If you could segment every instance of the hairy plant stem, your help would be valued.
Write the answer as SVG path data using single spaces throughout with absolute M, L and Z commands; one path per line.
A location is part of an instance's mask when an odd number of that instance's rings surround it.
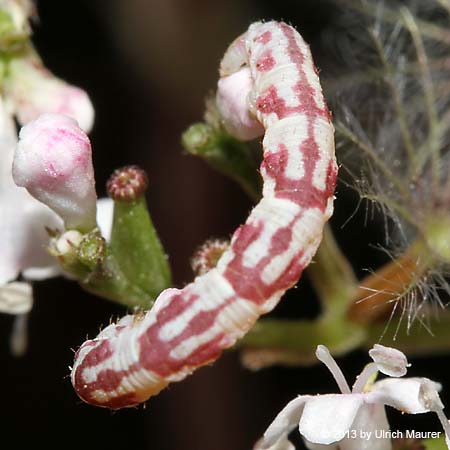
M 348 316 L 352 321 L 363 324 L 368 324 L 384 317 L 388 316 L 396 302 L 412 288 L 417 285 L 417 282 L 430 267 L 430 261 L 426 261 L 423 257 L 424 251 L 424 246 L 422 242 L 416 242 L 409 247 L 403 254 L 389 262 L 373 273 L 361 280 L 359 287 L 352 297 L 348 311 Z

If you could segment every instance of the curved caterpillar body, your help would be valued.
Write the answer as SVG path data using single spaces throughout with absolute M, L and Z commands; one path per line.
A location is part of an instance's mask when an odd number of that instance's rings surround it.
M 226 52 L 221 67 L 222 75 L 235 72 L 245 65 L 250 69 L 252 80 L 249 109 L 264 128 L 262 173 L 263 181 L 263 197 L 252 211 L 246 222 L 235 231 L 229 248 L 221 257 L 216 267 L 181 289 L 167 289 L 161 293 L 152 309 L 139 318 L 128 316 L 104 329 L 95 339 L 86 341 L 77 352 L 71 376 L 73 384 L 79 396 L 88 403 L 116 409 L 135 405 L 156 394 L 170 382 L 181 380 L 197 368 L 217 359 L 222 350 L 231 346 L 250 329 L 259 316 L 272 310 L 286 290 L 297 282 L 304 267 L 308 265 L 321 240 L 323 226 L 332 213 L 337 168 L 334 153 L 334 131 L 308 46 L 293 28 L 282 22 L 253 23 L 246 33 L 234 42 Z

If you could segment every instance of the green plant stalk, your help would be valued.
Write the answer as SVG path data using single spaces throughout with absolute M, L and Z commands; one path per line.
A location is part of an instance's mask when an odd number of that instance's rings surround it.
M 137 289 L 145 293 L 145 297 L 154 299 L 163 290 L 171 285 L 171 273 L 168 260 L 149 215 L 144 195 L 132 202 L 115 201 L 113 224 L 110 246 L 111 254 L 124 277 Z
M 88 274 L 84 279 L 80 281 L 81 286 L 87 291 L 104 298 L 122 304 L 131 309 L 149 309 L 153 304 L 155 298 L 135 284 L 131 282 L 122 271 L 115 257 L 108 248 L 104 262 Z
M 97 295 L 122 304 L 132 309 L 149 309 L 160 292 L 171 285 L 171 274 L 167 258 L 152 223 L 146 204 L 144 195 L 131 202 L 115 201 L 113 223 L 110 244 L 107 244 L 97 228 L 84 235 L 80 244 L 73 251 L 63 255 L 55 254 L 65 272 L 75 277 L 84 289 Z
M 288 366 L 309 365 L 317 363 L 315 352 L 318 343 L 326 345 L 334 356 L 343 355 L 363 345 L 367 348 L 379 343 L 382 335 L 384 342 L 393 342 L 396 348 L 411 356 L 427 356 L 450 352 L 450 312 L 444 311 L 433 325 L 433 334 L 420 324 L 408 330 L 398 330 L 393 325 L 391 333 L 386 333 L 386 324 L 368 324 L 361 326 L 345 320 L 320 318 L 316 321 L 288 320 L 267 319 L 257 322 L 250 332 L 240 340 L 237 348 L 242 349 L 243 353 L 242 359 L 245 365 L 252 369 L 258 369 L 271 365 L 278 364 Z
M 358 287 L 358 281 L 349 262 L 340 249 L 334 237 L 331 227 L 326 223 L 323 232 L 323 237 L 318 250 L 312 262 L 307 268 L 307 274 L 316 292 L 321 300 L 324 310 L 323 314 L 327 316 L 344 317 L 354 295 Z
M 442 310 L 437 320 L 433 321 L 432 332 L 419 323 L 414 327 L 407 330 L 397 330 L 398 327 L 392 326 L 390 331 L 386 332 L 386 324 L 370 324 L 366 326 L 367 332 L 367 339 L 366 344 L 368 348 L 374 344 L 379 343 L 381 335 L 388 341 L 394 342 L 396 347 L 400 350 L 411 356 L 429 356 L 435 354 L 448 353 L 450 350 L 450 310 Z
M 364 327 L 352 323 L 329 315 L 328 317 L 323 316 L 316 320 L 295 320 L 267 319 L 258 321 L 248 334 L 239 341 L 238 347 L 244 351 L 243 358 L 245 365 L 256 370 L 271 364 L 294 365 L 310 365 L 318 362 L 315 353 L 319 343 L 327 346 L 334 355 L 343 355 L 358 347 L 364 342 L 366 335 Z
M 30 36 L 29 31 L 18 29 L 11 14 L 6 7 L 6 9 L 0 9 L 0 56 L 3 58 L 12 56 L 12 55 L 21 53 L 30 43 Z
M 257 170 L 256 164 L 252 157 L 251 150 L 247 144 L 237 140 L 222 130 L 214 128 L 213 126 L 205 123 L 198 123 L 193 125 L 183 133 L 182 140 L 183 146 L 188 153 L 202 158 L 216 170 L 237 182 L 252 199 L 258 199 L 261 194 L 261 178 Z

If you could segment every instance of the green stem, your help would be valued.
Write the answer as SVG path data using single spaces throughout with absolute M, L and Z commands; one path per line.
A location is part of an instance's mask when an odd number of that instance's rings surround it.
M 81 243 L 70 252 L 61 255 L 55 254 L 66 272 L 72 274 L 80 283 L 84 289 L 95 294 L 124 305 L 130 308 L 149 309 L 160 292 L 171 285 L 171 274 L 166 255 L 158 238 L 147 209 L 145 198 L 141 195 L 133 201 L 115 201 L 111 240 L 108 245 L 98 229 L 84 235 Z
M 252 156 L 249 146 L 245 143 L 239 141 L 232 137 L 224 131 L 205 123 L 198 123 L 191 126 L 182 136 L 182 143 L 187 152 L 191 154 L 202 158 L 215 169 L 236 181 L 252 199 L 256 199 L 260 198 L 261 192 L 261 178 L 258 172 L 256 163 Z
M 267 319 L 258 321 L 252 329 L 238 342 L 238 347 L 243 349 L 243 361 L 245 365 L 253 369 L 258 369 L 272 364 L 295 365 L 309 365 L 316 362 L 315 352 L 318 344 L 326 345 L 334 355 L 341 355 L 359 347 L 365 340 L 365 329 L 346 320 L 329 317 L 323 317 L 315 321 L 299 320 L 287 320 Z
M 308 276 L 325 308 L 325 314 L 337 315 L 342 317 L 347 309 L 350 301 L 357 289 L 358 281 L 349 262 L 342 252 L 335 239 L 331 227 L 326 223 L 323 232 L 323 238 L 312 263 L 308 266 L 307 270 Z
M 95 269 L 84 279 L 80 283 L 84 289 L 96 295 L 116 302 L 124 305 L 132 309 L 149 309 L 153 303 L 154 297 L 129 280 L 122 271 L 115 257 L 109 250 L 103 263 Z
M 383 342 L 387 345 L 393 345 L 410 356 L 428 356 L 434 354 L 448 353 L 450 350 L 450 310 L 442 310 L 437 318 L 429 326 L 425 326 L 418 323 L 413 327 L 403 327 L 398 331 L 399 326 L 393 324 L 386 333 L 386 324 L 370 324 L 367 328 L 367 339 L 366 343 L 367 347 L 380 342 L 380 336 L 383 336 Z
M 114 216 L 110 248 L 120 270 L 130 283 L 144 293 L 146 298 L 154 298 L 163 290 L 171 285 L 171 273 L 166 254 L 160 242 L 148 212 L 145 197 L 142 196 L 132 202 L 115 201 L 114 208 Z

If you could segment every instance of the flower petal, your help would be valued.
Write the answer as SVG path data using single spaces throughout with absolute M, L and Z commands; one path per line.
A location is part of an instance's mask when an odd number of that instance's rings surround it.
M 12 165 L 14 150 L 17 143 L 16 128 L 0 97 L 0 202 L 2 213 L 2 219 L 0 223 L 0 237 L 2 244 L 2 250 L 0 254 L 0 286 L 15 279 L 21 271 L 29 269 L 44 269 L 44 273 L 40 272 L 39 277 L 46 276 L 54 274 L 54 262 L 47 253 L 46 248 L 48 237 L 45 227 L 54 228 L 60 228 L 62 223 L 58 216 L 46 206 L 33 198 L 25 189 L 17 187 L 12 178 Z M 30 272 L 31 276 L 37 275 Z
M 350 429 L 356 431 L 356 438 L 350 434 L 348 438 L 343 439 L 339 444 L 339 450 L 390 450 L 392 447 L 390 438 L 385 437 L 384 433 L 390 430 L 385 411 L 384 405 L 374 404 L 369 404 L 361 407 Z
M 26 190 L 16 186 L 11 179 L 10 185 L 0 191 L 0 203 L 2 210 L 2 221 L 0 221 L 0 238 L 2 242 L 2 250 L 0 254 L 0 285 L 13 280 L 22 270 L 27 278 L 34 279 L 40 279 L 55 275 L 55 262 L 47 252 L 48 236 L 46 228 L 55 229 L 61 228 L 62 220 L 46 206 L 30 196 Z
M 391 377 L 403 377 L 407 372 L 407 368 L 409 365 L 406 356 L 400 351 L 391 347 L 387 347 L 377 344 L 375 344 L 373 348 L 369 351 L 369 355 L 377 365 L 379 371 Z
M 97 224 L 100 229 L 102 236 L 108 241 L 110 240 L 112 228 L 114 208 L 114 203 L 112 199 L 108 198 L 102 198 L 97 200 L 97 214 L 96 216 Z
M 265 432 L 263 437 L 257 445 L 257 449 L 265 450 L 269 449 L 273 450 L 277 449 L 289 448 L 288 434 L 296 427 L 300 420 L 305 403 L 312 397 L 305 395 L 307 396 L 299 396 L 288 403 L 277 416 Z
M 60 266 L 54 260 L 55 264 L 44 267 L 31 267 L 22 271 L 22 275 L 26 280 L 31 281 L 36 280 L 34 281 L 44 280 L 50 278 L 56 277 L 62 274 Z
M 372 402 L 383 403 L 403 412 L 411 414 L 425 413 L 431 411 L 429 401 L 431 388 L 436 393 L 440 389 L 440 385 L 426 378 L 412 378 L 396 379 L 388 378 L 377 382 L 373 385 L 373 390 L 366 395 L 367 401 Z M 428 393 L 427 397 L 424 393 Z
M 364 396 L 361 394 L 330 394 L 313 397 L 306 403 L 300 420 L 299 427 L 300 433 L 309 441 L 313 443 L 324 444 L 331 444 L 339 441 L 344 438 L 354 421 L 359 409 L 363 403 Z
M 21 282 L 11 282 L 0 287 L 0 312 L 11 314 L 23 314 L 28 312 L 31 310 L 33 302 L 32 288 L 29 283 Z

